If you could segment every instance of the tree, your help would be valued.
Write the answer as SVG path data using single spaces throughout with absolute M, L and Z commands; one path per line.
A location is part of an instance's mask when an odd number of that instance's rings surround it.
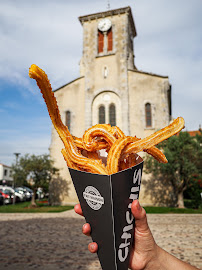
M 14 175 L 13 175 L 15 179 L 22 179 L 21 182 L 25 182 L 26 181 L 28 177 L 32 179 L 33 183 L 32 187 L 33 191 L 33 194 L 31 204 L 32 207 L 36 207 L 35 197 L 37 189 L 40 187 L 46 190 L 48 190 L 49 183 L 53 176 L 54 175 L 55 175 L 58 170 L 53 165 L 53 161 L 48 157 L 50 156 L 46 154 L 42 155 L 35 156 L 37 155 L 32 155 L 26 154 L 25 156 L 21 157 L 17 165 L 13 165 L 13 171 Z M 16 182 L 19 183 L 19 180 Z
M 146 158 L 145 164 L 146 172 L 148 173 L 152 173 L 152 177 L 163 178 L 170 183 L 173 189 L 173 193 L 176 201 L 177 206 L 180 208 L 184 208 L 184 202 L 183 193 L 187 188 L 189 183 L 193 178 L 194 174 L 198 173 L 201 168 L 201 158 L 200 154 L 201 152 L 201 148 L 200 141 L 202 136 L 198 138 L 190 136 L 188 132 L 180 132 L 178 136 L 173 136 L 166 141 L 162 142 L 159 146 L 163 151 L 168 160 L 168 163 L 164 164 L 158 162 L 150 157 Z

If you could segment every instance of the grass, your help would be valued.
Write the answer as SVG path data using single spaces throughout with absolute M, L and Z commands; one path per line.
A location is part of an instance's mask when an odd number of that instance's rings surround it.
M 178 208 L 164 207 L 152 207 L 146 206 L 148 207 L 144 207 L 147 213 L 150 214 L 174 214 L 172 213 L 181 214 L 202 214 L 202 209 L 196 209 L 186 208 L 182 209 Z
M 73 206 L 49 206 L 47 202 L 43 201 L 36 201 L 38 207 L 36 208 L 29 208 L 30 202 L 28 202 L 16 203 L 15 205 L 11 204 L 7 205 L 0 205 L 0 213 L 48 213 L 52 212 L 53 213 L 57 212 L 61 212 L 73 209 Z M 152 207 L 146 206 L 145 209 L 148 214 L 174 214 L 172 213 L 181 214 L 202 214 L 202 209 L 192 209 L 188 208 L 182 209 L 167 207 Z
M 54 212 L 52 213 L 61 212 L 73 209 L 73 206 L 49 206 L 48 204 L 41 202 L 36 202 L 38 207 L 36 208 L 29 208 L 30 202 L 23 202 L 21 203 L 16 203 L 15 205 L 11 204 L 7 205 L 0 205 L 0 213 L 47 213 Z

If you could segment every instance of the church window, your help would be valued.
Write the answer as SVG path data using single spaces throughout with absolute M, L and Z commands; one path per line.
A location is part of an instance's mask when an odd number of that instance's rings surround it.
M 103 77 L 106 79 L 108 75 L 108 70 L 107 66 L 104 66 L 103 73 Z
M 110 104 L 109 109 L 109 122 L 111 126 L 116 126 L 116 108 L 114 104 Z
M 109 53 L 113 51 L 113 30 L 111 26 L 110 29 L 107 31 L 102 31 L 98 30 L 98 54 L 105 54 Z
M 69 130 L 70 132 L 71 124 L 71 112 L 70 111 L 66 111 L 66 116 L 65 123 Z
M 110 52 L 108 51 L 112 51 L 113 47 L 113 41 L 112 28 L 110 28 L 107 33 L 108 45 L 107 51 Z
M 103 31 L 102 33 L 99 29 L 98 31 L 98 53 L 102 53 L 104 49 L 104 36 Z
M 145 118 L 146 122 L 146 127 L 151 127 L 152 125 L 152 119 L 151 108 L 151 104 L 150 103 L 146 103 L 145 108 L 145 114 L 146 120 Z
M 105 124 L 105 108 L 102 104 L 99 108 L 99 124 Z

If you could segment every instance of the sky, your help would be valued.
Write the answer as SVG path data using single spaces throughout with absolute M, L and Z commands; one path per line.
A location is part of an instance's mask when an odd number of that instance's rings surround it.
M 169 80 L 172 85 L 172 114 L 174 118 L 181 116 L 185 119 L 186 130 L 197 130 L 202 122 L 202 11 L 202 0 L 196 0 L 131 0 L 127 1 L 111 0 L 77 0 L 73 1 L 67 0 L 38 0 L 32 1 L 22 0 L 18 1 L 12 0 L 0 1 L 0 163 L 10 165 L 15 162 L 15 152 L 23 155 L 27 153 L 38 155 L 48 153 L 51 139 L 51 122 L 44 102 L 34 80 L 29 78 L 28 73 L 31 64 L 36 64 L 46 72 L 52 85 L 53 90 L 79 77 L 79 63 L 82 53 L 82 27 L 77 17 L 107 10 L 108 3 L 112 9 L 130 6 L 132 10 L 138 36 L 134 39 L 135 65 L 140 70 L 165 76 L 169 76 Z

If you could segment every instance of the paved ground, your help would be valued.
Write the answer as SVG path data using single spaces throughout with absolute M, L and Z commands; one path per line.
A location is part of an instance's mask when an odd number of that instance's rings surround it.
M 72 211 L 54 214 L 0 214 L 0 244 L 1 248 L 0 257 L 0 270 L 29 270 L 33 269 L 42 270 L 56 270 L 60 269 L 71 270 L 79 269 L 86 270 L 101 270 L 100 265 L 95 254 L 90 254 L 87 250 L 87 246 L 91 239 L 81 234 L 81 229 L 84 222 L 83 218 L 75 214 L 72 209 Z M 151 214 L 148 218 L 151 229 L 158 244 L 169 252 L 181 259 L 191 263 L 196 266 L 202 269 L 202 215 L 163 215 Z

